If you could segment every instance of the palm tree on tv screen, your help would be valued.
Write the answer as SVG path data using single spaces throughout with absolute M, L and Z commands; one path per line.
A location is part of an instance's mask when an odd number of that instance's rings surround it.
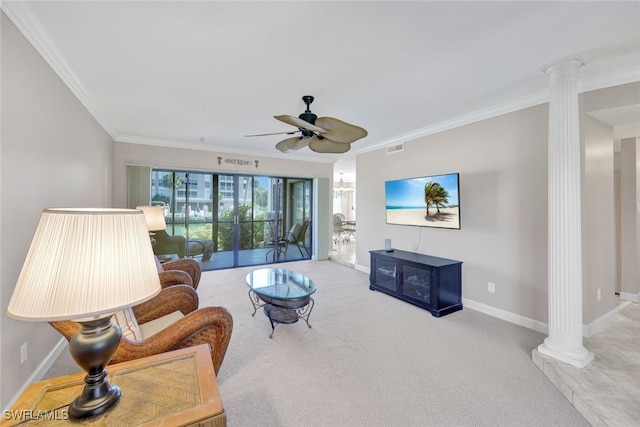
M 440 206 L 446 206 L 448 202 L 449 193 L 438 183 L 433 181 L 429 181 L 425 184 L 424 191 L 424 199 L 426 206 L 426 211 L 427 217 L 429 214 L 429 207 L 434 205 L 437 209 L 437 213 L 440 213 Z

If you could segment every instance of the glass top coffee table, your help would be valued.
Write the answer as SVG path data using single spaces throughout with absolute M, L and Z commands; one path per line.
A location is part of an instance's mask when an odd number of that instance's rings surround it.
M 309 318 L 315 302 L 311 296 L 316 290 L 315 285 L 311 279 L 300 273 L 281 268 L 265 268 L 249 272 L 246 277 L 246 282 L 249 287 L 249 296 L 254 308 L 253 317 L 260 307 L 262 307 L 272 326 L 271 339 L 275 330 L 275 326 L 280 323 L 291 324 L 303 319 L 310 329 Z

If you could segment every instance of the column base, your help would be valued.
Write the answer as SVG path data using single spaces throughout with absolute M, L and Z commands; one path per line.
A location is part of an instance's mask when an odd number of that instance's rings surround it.
M 565 351 L 555 348 L 548 343 L 549 338 L 546 338 L 544 343 L 538 346 L 538 351 L 541 353 L 576 367 L 582 368 L 589 364 L 594 359 L 594 354 L 583 347 L 583 351 L 577 352 L 571 352 Z

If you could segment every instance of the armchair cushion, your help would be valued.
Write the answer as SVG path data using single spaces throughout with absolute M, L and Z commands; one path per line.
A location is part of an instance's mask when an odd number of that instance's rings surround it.
M 142 339 L 146 339 L 150 337 L 160 331 L 170 326 L 178 320 L 185 316 L 179 311 L 175 311 L 154 320 L 147 322 L 138 326 L 140 330 Z
M 131 308 L 127 308 L 116 313 L 112 319 L 114 323 L 120 327 L 123 337 L 132 341 L 141 341 L 153 335 L 163 329 L 168 327 L 173 323 L 184 316 L 180 311 L 176 311 L 158 318 L 139 325 L 135 317 Z
M 137 341 L 142 339 L 142 334 L 132 309 L 128 307 L 116 313 L 112 318 L 112 322 L 120 327 L 122 334 L 122 336 L 133 341 Z
M 159 273 L 163 271 L 164 271 L 164 269 L 161 262 L 160 261 L 157 255 L 154 254 L 154 257 L 156 268 Z
M 298 237 L 301 230 L 302 226 L 301 224 L 296 222 L 291 228 L 287 237 L 287 240 L 294 241 L 298 240 Z

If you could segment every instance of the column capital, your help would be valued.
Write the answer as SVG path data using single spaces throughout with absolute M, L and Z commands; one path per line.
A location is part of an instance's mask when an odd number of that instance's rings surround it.
M 586 60 L 582 56 L 578 54 L 574 54 L 555 62 L 544 65 L 541 70 L 551 78 L 556 78 L 560 77 L 564 75 L 569 75 L 573 74 L 581 67 L 586 64 Z

